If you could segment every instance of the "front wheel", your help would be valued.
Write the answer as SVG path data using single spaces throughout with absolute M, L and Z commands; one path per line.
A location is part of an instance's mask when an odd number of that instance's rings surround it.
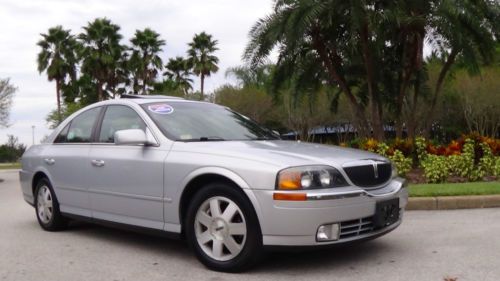
M 238 272 L 248 268 L 256 262 L 262 249 L 262 237 L 259 224 L 252 205 L 243 193 L 234 187 L 224 184 L 211 184 L 198 192 L 194 197 L 187 212 L 186 231 L 188 242 L 195 252 L 200 261 L 208 267 L 217 271 Z
M 63 229 L 67 223 L 66 219 L 61 215 L 58 202 L 49 181 L 44 178 L 39 181 L 35 189 L 35 208 L 38 222 L 43 229 L 49 231 L 55 231 Z

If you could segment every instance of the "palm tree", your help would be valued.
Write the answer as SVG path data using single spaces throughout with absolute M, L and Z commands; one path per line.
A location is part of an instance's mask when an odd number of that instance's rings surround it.
M 172 80 L 176 83 L 177 87 L 181 88 L 186 96 L 188 91 L 192 89 L 192 84 L 193 80 L 190 77 L 191 73 L 188 65 L 188 61 L 182 57 L 178 56 L 177 57 L 169 60 L 166 66 L 166 71 L 164 74 L 167 78 Z
M 195 35 L 192 42 L 187 45 L 189 45 L 188 56 L 189 63 L 192 68 L 193 73 L 200 77 L 201 87 L 201 101 L 204 97 L 204 82 L 205 78 L 218 71 L 218 67 L 217 64 L 219 60 L 213 53 L 219 49 L 216 46 L 218 42 L 217 40 L 213 40 L 211 35 L 204 32 Z
M 373 128 L 375 137 L 379 139 L 383 137 L 382 110 L 384 100 L 394 101 L 396 119 L 400 115 L 410 86 L 419 84 L 413 82 L 422 68 L 424 40 L 437 41 L 436 47 L 444 54 L 449 54 L 448 61 L 453 64 L 456 47 L 465 54 L 480 54 L 489 53 L 491 49 L 491 41 L 498 33 L 498 4 L 487 0 L 472 1 L 460 0 L 434 0 L 430 3 L 410 0 L 377 2 L 360 0 L 353 1 L 331 0 L 320 1 L 314 0 L 292 0 L 288 1 L 276 0 L 274 6 L 273 13 L 259 20 L 250 30 L 250 39 L 243 57 L 254 67 L 265 62 L 273 50 L 277 49 L 279 54 L 274 84 L 282 83 L 294 75 L 301 83 L 295 83 L 298 87 L 327 82 L 333 87 L 341 89 L 351 107 L 354 124 L 362 137 L 369 137 Z M 399 85 L 394 93 L 387 93 L 386 88 L 397 88 L 382 83 L 384 77 L 395 72 L 393 83 Z M 366 116 L 366 107 L 370 105 L 371 123 Z M 464 48 L 465 42 L 470 42 L 470 48 Z M 449 69 L 444 63 L 444 74 Z M 402 122 L 397 121 L 398 127 L 402 127 Z M 394 62 L 390 66 L 387 61 Z
M 140 94 L 148 94 L 148 86 L 152 86 L 159 71 L 161 71 L 163 67 L 163 63 L 159 55 L 162 50 L 162 46 L 165 46 L 165 41 L 161 39 L 158 33 L 149 28 L 147 28 L 141 31 L 137 29 L 134 36 L 130 41 L 132 44 L 132 54 L 130 60 L 131 70 L 133 78 L 134 88 L 135 94 L 140 89 Z
M 37 44 L 41 49 L 37 59 L 38 71 L 41 73 L 45 71 L 49 81 L 55 81 L 56 85 L 57 107 L 58 121 L 61 122 L 61 88 L 62 90 L 66 78 L 76 79 L 76 68 L 77 62 L 76 51 L 78 43 L 72 34 L 70 34 L 70 30 L 66 30 L 61 26 L 60 26 L 50 28 L 46 34 L 41 34 L 42 38 Z
M 98 100 L 103 100 L 109 97 L 109 94 L 104 95 L 105 87 L 107 88 L 109 83 L 113 83 L 115 70 L 119 67 L 120 60 L 123 56 L 123 52 L 126 48 L 119 43 L 122 37 L 119 33 L 120 27 L 114 24 L 109 20 L 105 18 L 96 18 L 93 22 L 89 22 L 87 26 L 83 27 L 84 31 L 79 36 L 83 46 L 80 51 L 80 57 L 82 60 L 82 73 L 87 74 L 96 81 L 97 93 Z
M 359 77 L 351 74 L 355 72 L 359 73 L 363 66 L 359 61 L 359 55 L 354 53 L 361 48 L 352 44 L 360 40 L 353 40 L 357 35 L 360 25 L 354 22 L 351 18 L 360 14 L 354 15 L 352 1 L 332 0 L 321 1 L 309 0 L 294 0 L 292 1 L 275 1 L 273 13 L 259 20 L 250 31 L 250 41 L 247 45 L 244 56 L 253 69 L 264 62 L 275 48 L 279 50 L 279 55 L 273 80 L 273 87 L 277 88 L 276 84 L 287 83 L 292 76 L 301 83 L 294 83 L 299 89 L 294 92 L 306 92 L 301 88 L 308 87 L 318 88 L 318 84 L 326 82 L 332 87 L 339 88 L 346 97 L 350 105 L 354 123 L 360 137 L 368 137 L 371 130 L 365 112 L 367 92 L 355 90 L 366 88 L 361 86 Z

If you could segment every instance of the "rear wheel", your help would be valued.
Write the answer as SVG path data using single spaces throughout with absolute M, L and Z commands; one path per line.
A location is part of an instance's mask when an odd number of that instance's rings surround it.
M 257 261 L 262 249 L 262 237 L 257 217 L 250 202 L 242 192 L 234 187 L 223 183 L 207 185 L 195 195 L 187 212 L 186 231 L 188 242 L 195 252 L 200 261 L 209 268 L 220 271 L 235 272 L 247 269 Z
M 51 231 L 55 231 L 63 229 L 67 225 L 66 220 L 61 214 L 59 209 L 59 205 L 49 181 L 44 178 L 39 180 L 35 189 L 35 207 L 37 219 L 40 225 L 44 230 Z

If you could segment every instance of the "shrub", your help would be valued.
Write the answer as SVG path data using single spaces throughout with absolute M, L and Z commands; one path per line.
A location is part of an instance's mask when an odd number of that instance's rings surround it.
M 425 138 L 421 137 L 417 137 L 415 140 L 415 146 L 417 157 L 420 162 L 424 160 L 427 157 L 426 142 Z
M 498 157 L 495 157 L 495 164 L 493 170 L 493 175 L 497 177 L 500 177 L 500 156 L 496 156 Z
M 437 155 L 429 154 L 421 161 L 421 165 L 424 171 L 424 174 L 428 182 L 433 183 L 439 183 L 445 181 L 449 175 L 449 167 L 448 162 L 446 156 L 441 156 Z
M 487 143 L 483 142 L 480 145 L 482 152 L 482 156 L 479 161 L 479 164 L 477 169 L 478 171 L 478 175 L 479 179 L 480 179 L 487 175 L 495 175 L 495 158 L 490 147 Z
M 399 150 L 395 150 L 393 155 L 388 157 L 396 167 L 398 172 L 398 175 L 403 176 L 404 176 L 411 170 L 412 166 L 412 159 L 409 157 L 405 157 L 403 153 Z
M 394 148 L 390 148 L 387 144 L 383 143 L 379 143 L 376 152 L 377 153 L 381 155 L 390 159 L 392 163 L 396 168 L 398 172 L 398 175 L 403 176 L 405 176 L 407 172 L 411 171 L 412 163 L 412 159 L 409 157 L 405 157 L 405 155 L 399 150 L 391 150 Z

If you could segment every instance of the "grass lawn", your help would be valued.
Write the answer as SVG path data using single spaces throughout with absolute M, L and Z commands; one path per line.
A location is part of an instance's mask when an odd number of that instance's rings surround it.
M 0 163 L 0 170 L 13 169 L 19 169 L 21 168 L 21 164 L 19 163 Z
M 417 184 L 409 186 L 409 193 L 411 197 L 422 197 L 445 196 L 477 195 L 485 195 L 500 194 L 500 182 L 496 181 L 491 182 L 481 182 L 459 183 L 428 184 Z

